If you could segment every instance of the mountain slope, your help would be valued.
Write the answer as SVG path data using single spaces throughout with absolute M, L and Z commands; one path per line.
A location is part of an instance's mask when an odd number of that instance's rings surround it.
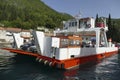
M 42 1 L 38 0 L 0 0 L 0 24 L 4 25 L 4 26 L 8 27 L 13 26 L 11 27 L 16 27 L 28 29 L 30 28 L 34 29 L 39 26 L 43 26 L 49 28 L 55 28 L 60 26 L 61 22 L 61 21 L 66 20 L 72 18 L 70 15 L 64 13 L 60 13 L 52 9 L 43 3 Z

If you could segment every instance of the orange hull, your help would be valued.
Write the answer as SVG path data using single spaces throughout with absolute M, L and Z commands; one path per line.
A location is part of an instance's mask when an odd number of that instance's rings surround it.
M 47 65 L 52 66 L 63 69 L 69 69 L 79 65 L 93 61 L 97 61 L 107 57 L 113 56 L 111 55 L 116 54 L 119 52 L 117 51 L 115 51 L 106 53 L 102 53 L 97 55 L 93 55 L 84 57 L 73 58 L 65 60 L 58 60 L 53 58 L 45 57 L 47 56 L 42 56 L 42 55 L 30 52 L 25 52 L 27 51 L 12 49 L 4 48 L 2 49 L 7 50 L 11 52 L 19 54 L 28 55 L 35 57 L 37 61 L 38 59 L 39 62 L 43 62 L 45 64 L 49 64 Z

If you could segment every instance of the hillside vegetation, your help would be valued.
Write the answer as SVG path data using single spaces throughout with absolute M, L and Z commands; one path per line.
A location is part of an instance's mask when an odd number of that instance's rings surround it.
M 42 1 L 38 0 L 0 0 L 0 26 L 11 27 L 16 27 L 26 29 L 37 29 L 35 28 L 39 27 L 43 26 L 41 27 L 51 28 L 53 29 L 60 26 L 61 22 L 61 21 L 66 20 L 72 18 L 71 16 L 65 13 L 60 13 L 52 9 L 43 3 Z
M 109 30 L 107 35 L 110 39 L 111 37 L 113 41 L 118 42 L 120 43 L 120 19 L 111 19 L 111 23 L 110 27 L 108 23 L 108 26 Z
M 44 27 L 50 29 L 54 29 L 62 26 L 61 23 L 62 21 L 67 20 L 71 18 L 74 18 L 70 15 L 65 13 L 61 13 L 56 11 L 52 9 L 43 2 L 40 0 L 0 0 L 0 26 L 7 27 L 15 27 L 25 29 L 36 29 L 38 27 Z M 110 14 L 109 17 L 107 21 L 109 30 L 107 33 L 108 38 L 112 38 L 114 40 L 112 41 L 120 42 L 120 19 L 111 19 L 111 18 Z

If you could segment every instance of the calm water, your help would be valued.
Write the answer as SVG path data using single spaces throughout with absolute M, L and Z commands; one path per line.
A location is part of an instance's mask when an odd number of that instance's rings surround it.
M 103 60 L 100 62 L 96 64 L 88 64 L 75 69 L 69 70 L 62 70 L 49 67 L 43 65 L 35 61 L 35 59 L 31 57 L 18 55 L 18 56 L 11 54 L 13 53 L 5 52 L 0 50 L 0 80 L 119 80 L 120 78 L 120 53 L 118 56 L 118 54 L 111 57 Z M 4 56 L 3 54 L 4 52 Z

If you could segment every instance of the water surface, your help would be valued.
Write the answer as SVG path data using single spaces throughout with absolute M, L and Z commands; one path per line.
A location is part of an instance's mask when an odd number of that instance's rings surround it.
M 39 63 L 35 61 L 35 58 L 29 56 L 15 55 L 11 53 L 5 51 L 1 51 L 0 49 L 0 80 L 119 80 L 120 76 L 120 55 L 118 54 L 113 56 L 109 58 L 107 58 L 103 60 L 96 64 L 92 64 L 92 63 L 85 65 L 83 65 L 77 68 L 69 70 L 64 70 L 56 69 L 51 67 L 45 66 L 44 65 Z

